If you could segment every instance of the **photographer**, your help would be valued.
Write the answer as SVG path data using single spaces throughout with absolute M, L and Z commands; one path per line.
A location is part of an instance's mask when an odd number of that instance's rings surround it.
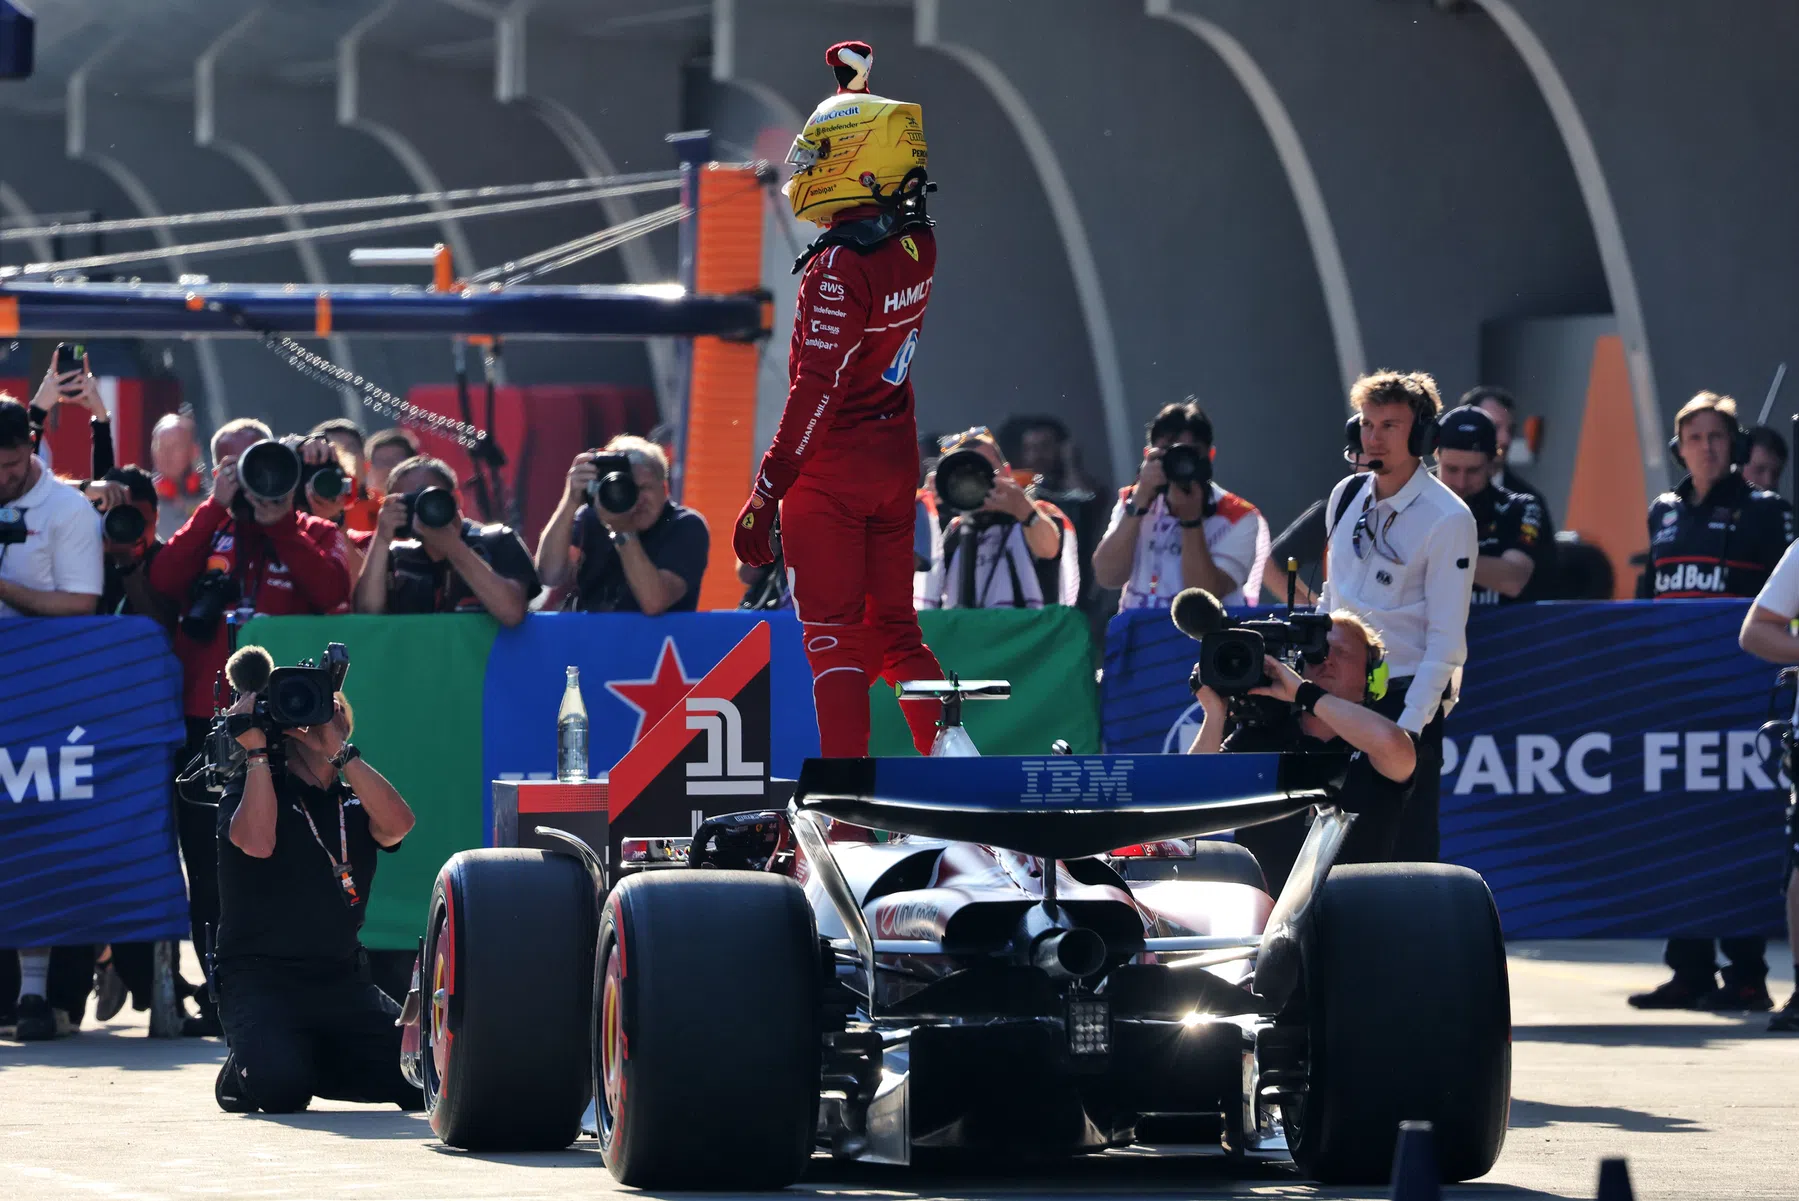
M 1439 423 L 1439 445 L 1436 453 L 1438 479 L 1464 502 L 1475 519 L 1479 542 L 1471 604 L 1499 604 L 1525 599 L 1538 566 L 1535 557 L 1542 536 L 1544 521 L 1542 506 L 1530 495 L 1506 491 L 1497 482 L 1492 468 L 1497 456 L 1497 429 L 1491 417 L 1479 407 L 1463 406 L 1444 414 Z
M 1657 601 L 1730 597 L 1751 598 L 1763 592 L 1794 536 L 1793 511 L 1781 497 L 1753 488 L 1736 469 L 1747 457 L 1747 437 L 1738 424 L 1734 399 L 1701 391 L 1677 411 L 1670 454 L 1689 473 L 1674 489 L 1655 498 L 1648 513 L 1649 565 L 1638 591 Z M 1755 937 L 1697 938 L 1669 938 L 1663 959 L 1674 976 L 1656 989 L 1629 997 L 1632 1007 L 1653 1009 L 1684 1008 L 1723 1011 L 1764 1011 L 1773 1007 L 1766 985 L 1766 939 Z M 1720 974 L 1715 954 L 1721 949 L 1728 962 Z
M 1739 645 L 1745 651 L 1773 664 L 1785 665 L 1799 664 L 1799 635 L 1794 634 L 1794 620 L 1799 614 L 1799 542 L 1789 546 L 1747 613 L 1739 634 Z M 1786 877 L 1783 884 L 1789 947 L 1799 966 L 1799 784 L 1787 796 L 1785 835 L 1786 853 Z M 1799 1033 L 1799 983 L 1794 993 L 1770 1021 L 1769 1032 Z M 1794 766 L 1790 758 L 1782 766 L 1790 781 L 1794 776 Z
M 136 465 L 110 469 L 103 477 L 88 484 L 84 491 L 102 517 L 104 561 L 104 586 L 98 609 L 103 614 L 148 616 L 172 633 L 179 613 L 173 598 L 155 591 L 149 584 L 149 567 L 165 544 L 157 535 L 159 503 L 154 477 Z
M 1211 422 L 1197 401 L 1192 398 L 1164 407 L 1149 424 L 1142 468 L 1135 484 L 1122 490 L 1108 527 L 1093 554 L 1093 576 L 1101 588 L 1121 589 L 1120 610 L 1167 606 L 1178 592 L 1194 586 L 1214 593 L 1226 606 L 1253 606 L 1259 598 L 1270 542 L 1267 524 L 1255 506 L 1220 487 L 1211 477 L 1215 452 Z
M 516 533 L 504 525 L 481 526 L 462 517 L 456 494 L 456 480 L 447 463 L 421 455 L 397 465 L 388 479 L 389 490 L 380 507 L 375 531 L 354 595 L 358 613 L 420 614 L 487 611 L 508 628 L 524 621 L 530 600 L 541 590 L 528 552 Z
M 640 612 L 647 615 L 695 611 L 711 545 L 708 527 L 702 515 L 669 499 L 667 484 L 668 461 L 661 447 L 636 436 L 614 437 L 601 451 L 577 454 L 568 472 L 563 498 L 539 540 L 534 566 L 544 587 L 559 588 L 572 581 L 576 589 L 563 607 L 590 612 Z
M 90 471 L 96 476 L 115 466 L 115 451 L 112 436 L 111 415 L 99 391 L 85 352 L 80 355 L 79 365 L 69 367 L 73 361 L 70 347 L 59 343 L 52 361 L 31 402 L 30 415 L 34 433 L 34 453 L 51 413 L 58 405 L 67 404 L 86 410 L 89 415 L 91 436 Z
M 33 453 L 33 429 L 26 406 L 0 394 L 0 616 L 92 616 L 103 587 L 100 518 L 82 492 L 55 477 Z
M 235 737 L 247 753 L 242 770 L 228 782 L 217 809 L 220 913 L 214 974 L 229 1051 L 215 1087 L 219 1104 L 229 1112 L 289 1113 L 304 1110 L 313 1097 L 421 1109 L 423 1096 L 401 1078 L 399 1006 L 372 983 L 359 937 L 380 851 L 395 851 L 414 824 L 414 814 L 391 784 L 349 743 L 354 715 L 337 691 L 328 724 L 280 730 L 265 722 L 249 722 Z M 241 677 L 243 660 L 260 656 L 263 681 L 272 665 L 262 648 L 244 648 L 233 661 L 233 679 Z M 259 696 L 247 691 L 229 711 L 236 716 L 252 714 Z
M 309 436 L 323 436 L 337 450 L 339 463 L 347 474 L 348 486 L 343 497 L 344 509 L 337 522 L 343 529 L 368 533 L 374 529 L 379 501 L 370 495 L 367 485 L 369 463 L 366 451 L 367 439 L 361 427 L 353 420 L 346 418 L 333 418 L 319 423 L 309 432 Z
M 1302 676 L 1271 655 L 1263 660 L 1268 683 L 1247 693 L 1283 704 L 1277 721 L 1242 723 L 1226 737 L 1227 700 L 1206 685 L 1194 693 L 1206 716 L 1188 753 L 1245 752 L 1354 752 L 1339 796 L 1343 809 L 1358 814 L 1337 857 L 1338 864 L 1393 861 L 1403 816 L 1420 762 L 1415 736 L 1371 707 L 1384 684 L 1380 673 L 1385 648 L 1373 628 L 1352 612 L 1332 612 L 1327 653 L 1319 663 L 1308 662 Z M 1278 895 L 1293 865 L 1310 823 L 1305 813 L 1236 831 L 1234 838 L 1257 856 L 1272 894 Z
M 931 560 L 915 597 L 917 608 L 1040 608 L 1046 605 L 1073 606 L 1079 599 L 1079 573 L 1073 527 L 1057 507 L 1036 498 L 1019 483 L 988 430 L 981 427 L 942 440 L 943 455 L 934 474 L 933 489 L 923 500 L 954 514 L 945 529 L 931 523 Z
M 249 494 L 239 464 L 255 448 L 256 466 L 291 467 L 266 425 L 253 419 L 238 419 L 222 425 L 213 438 L 214 481 L 212 493 L 149 565 L 151 588 L 176 599 L 181 612 L 173 648 L 184 669 L 183 700 L 189 740 L 177 763 L 184 765 L 203 750 L 214 706 L 215 688 L 230 649 L 226 614 L 319 615 L 345 610 L 351 592 L 339 530 L 328 521 L 295 511 L 293 493 L 299 474 L 259 481 L 259 486 L 287 489 L 277 496 Z M 216 849 L 210 824 L 195 806 L 181 804 L 178 832 L 189 885 L 190 917 L 195 948 L 204 948 L 204 929 L 218 914 Z M 218 1034 L 218 1022 L 208 999 L 201 999 L 202 1017 L 186 1027 L 190 1035 Z
M 1398 857 L 1406 861 L 1435 862 L 1440 852 L 1438 813 L 1444 718 L 1454 702 L 1466 656 L 1466 627 L 1478 547 L 1476 524 L 1465 503 L 1422 466 L 1422 457 L 1435 449 L 1441 403 L 1435 381 L 1427 374 L 1384 371 L 1362 377 L 1352 386 L 1350 400 L 1358 418 L 1356 447 L 1367 470 L 1338 483 L 1327 506 L 1326 580 L 1320 592 L 1320 610 L 1349 609 L 1378 631 L 1386 647 L 1393 680 L 1381 710 L 1418 738 L 1420 761 L 1417 783 L 1400 834 Z

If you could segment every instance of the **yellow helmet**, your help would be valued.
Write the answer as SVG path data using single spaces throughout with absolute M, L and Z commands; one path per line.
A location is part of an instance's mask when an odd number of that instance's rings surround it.
M 875 96 L 866 90 L 873 54 L 867 43 L 851 42 L 832 46 L 826 57 L 839 77 L 839 92 L 818 105 L 796 138 L 787 160 L 796 170 L 783 189 L 796 216 L 825 226 L 841 210 L 877 202 L 892 204 L 899 194 L 924 185 L 928 158 L 920 105 Z

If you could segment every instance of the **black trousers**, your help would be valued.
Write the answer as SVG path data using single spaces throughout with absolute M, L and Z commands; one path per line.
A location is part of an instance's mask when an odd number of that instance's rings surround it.
M 1715 940 L 1706 938 L 1670 938 L 1667 943 L 1663 961 L 1673 970 L 1676 977 L 1697 990 L 1706 990 L 1713 987 L 1718 969 L 1714 949 L 1720 946 L 1728 963 L 1723 969 L 1723 983 L 1728 988 L 1764 984 L 1768 971 L 1765 955 L 1767 939 L 1759 937 L 1738 937 Z
M 265 1113 L 287 1113 L 303 1111 L 314 1097 L 361 1103 L 392 1103 L 410 1111 L 423 1107 L 422 1093 L 404 1080 L 399 1065 L 401 1030 L 394 1024 L 401 1008 L 370 981 L 366 961 L 353 964 L 292 965 L 252 960 L 221 963 L 216 973 L 220 994 L 222 1024 L 246 1097 Z
M 1417 764 L 1414 788 L 1399 825 L 1394 844 L 1393 860 L 1403 862 L 1437 862 L 1440 858 L 1440 797 L 1445 715 L 1440 708 L 1417 738 Z M 1396 723 L 1402 717 L 1412 677 L 1391 679 L 1386 695 L 1371 707 Z
M 210 924 L 216 929 L 219 913 L 217 839 L 218 812 L 216 807 L 191 804 L 175 794 L 178 841 L 187 876 L 191 936 L 196 953 L 203 958 L 206 950 L 205 929 Z M 176 762 L 176 774 L 180 775 L 194 755 L 204 752 L 207 732 L 212 724 L 207 719 L 187 717 L 187 741 Z

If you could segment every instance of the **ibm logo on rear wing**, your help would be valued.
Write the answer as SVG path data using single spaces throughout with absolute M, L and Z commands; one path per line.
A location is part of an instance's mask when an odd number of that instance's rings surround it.
M 1128 805 L 1132 803 L 1131 776 L 1134 763 L 1132 759 L 1083 758 L 1060 756 L 1051 758 L 1019 760 L 1025 781 L 1018 800 L 1022 805 L 1048 807 L 1088 807 L 1098 805 Z

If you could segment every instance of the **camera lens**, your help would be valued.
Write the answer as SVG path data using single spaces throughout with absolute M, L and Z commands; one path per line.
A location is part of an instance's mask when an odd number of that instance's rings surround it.
M 960 449 L 945 455 L 937 463 L 934 487 L 940 501 L 947 508 L 957 511 L 971 511 L 980 508 L 993 486 L 996 473 L 993 464 L 976 449 Z
M 594 501 L 609 513 L 621 514 L 630 511 L 636 503 L 640 492 L 638 485 L 630 474 L 622 472 L 611 472 L 594 481 L 591 490 Z
M 267 502 L 279 501 L 294 492 L 301 480 L 302 462 L 295 451 L 277 441 L 263 440 L 254 444 L 245 451 L 238 464 L 238 475 L 243 490 L 255 499 Z
M 343 495 L 347 485 L 347 479 L 340 468 L 331 464 L 325 464 L 315 470 L 308 481 L 308 486 L 312 493 L 322 500 L 334 500 Z
M 133 544 L 141 539 L 147 528 L 147 520 L 141 511 L 132 505 L 121 505 L 106 512 L 103 517 L 103 529 L 106 540 L 116 544 Z
M 442 528 L 452 523 L 457 517 L 458 507 L 454 494 L 445 488 L 431 486 L 418 493 L 413 503 L 413 521 L 418 525 L 434 529 Z
M 1204 450 L 1197 445 L 1181 443 L 1168 447 L 1162 456 L 1163 473 L 1172 484 L 1187 485 L 1210 480 L 1209 459 Z

